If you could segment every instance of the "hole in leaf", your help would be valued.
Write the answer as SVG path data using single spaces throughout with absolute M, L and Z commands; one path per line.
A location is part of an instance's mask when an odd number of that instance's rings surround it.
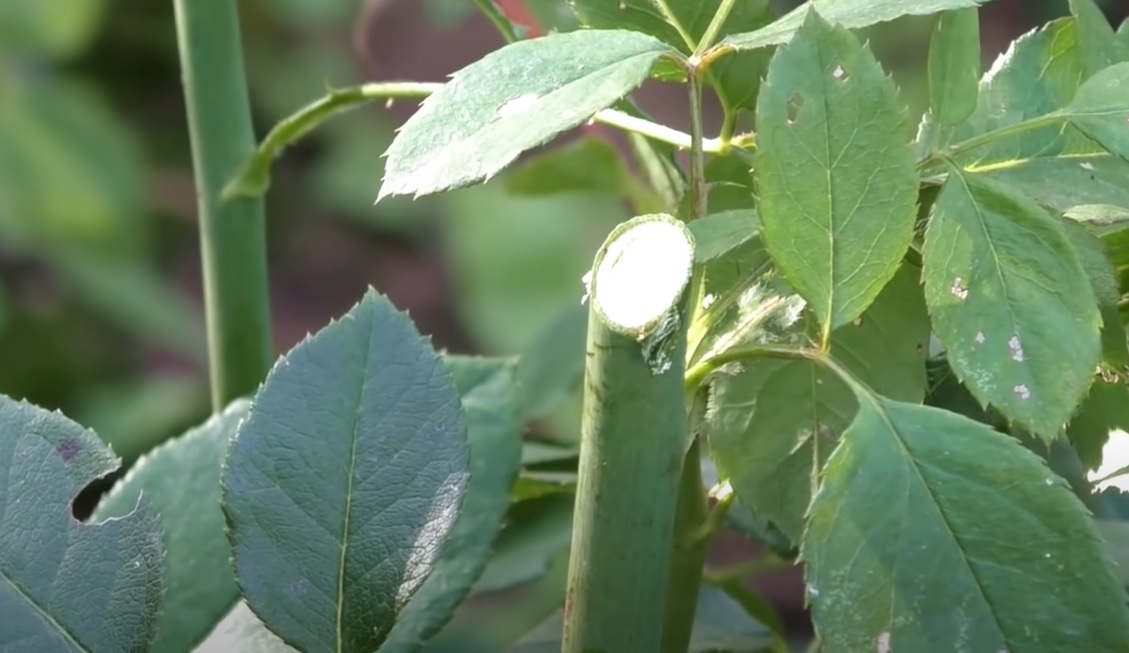
M 80 522 L 87 523 L 104 494 L 108 492 L 118 480 L 124 476 L 125 472 L 123 467 L 105 476 L 97 479 L 89 483 L 75 496 L 70 505 L 72 516 Z
M 832 70 L 832 75 L 836 80 L 841 82 L 845 82 L 849 80 L 849 74 L 843 66 L 839 64 Z
M 787 114 L 787 122 L 792 125 L 796 122 L 798 115 L 804 104 L 803 96 L 798 93 L 793 93 L 788 99 L 786 104 Z

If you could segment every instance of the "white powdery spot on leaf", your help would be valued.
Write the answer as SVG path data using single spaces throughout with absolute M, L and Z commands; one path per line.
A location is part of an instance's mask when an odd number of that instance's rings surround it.
M 497 112 L 498 118 L 507 118 L 525 112 L 536 103 L 540 96 L 535 93 L 526 93 L 508 101 L 503 104 L 498 108 Z
M 891 653 L 891 634 L 889 631 L 881 632 L 876 639 L 876 648 L 878 653 Z
M 951 289 L 952 294 L 962 301 L 966 299 L 968 295 L 968 288 L 964 285 L 961 276 L 954 279 Z
M 1092 163 L 1088 162 L 1082 162 L 1080 165 L 1081 168 L 1088 171 L 1094 171 L 1095 167 Z
M 1014 390 L 1017 396 L 1019 396 L 1022 400 L 1026 400 L 1030 398 L 1030 389 L 1024 384 L 1019 384 L 1014 387 Z
M 986 339 L 984 332 L 977 332 L 974 339 L 977 344 L 983 344 Z
M 1013 360 L 1020 362 L 1024 361 L 1024 352 L 1019 338 L 1017 335 L 1013 335 L 1009 340 L 1008 344 L 1012 352 L 1012 356 Z

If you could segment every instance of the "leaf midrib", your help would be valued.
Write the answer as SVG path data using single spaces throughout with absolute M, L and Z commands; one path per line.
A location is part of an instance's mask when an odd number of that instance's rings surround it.
M 338 569 L 338 584 L 336 612 L 336 634 L 335 651 L 343 653 L 343 647 L 345 572 L 346 559 L 348 550 L 348 539 L 351 516 L 351 508 L 356 458 L 356 451 L 363 400 L 368 379 L 368 372 L 372 350 L 373 315 L 371 310 L 366 311 L 368 317 L 364 340 L 365 344 L 361 380 L 358 389 L 353 418 L 349 460 L 347 466 L 345 504 Z
M 984 585 L 975 570 L 950 520 L 925 479 L 920 467 L 902 437 L 900 431 L 890 418 L 883 405 L 875 396 L 867 394 L 864 399 L 871 403 L 874 409 L 888 429 L 900 452 L 909 463 L 908 467 L 913 470 L 914 475 L 925 491 L 937 513 L 940 517 L 957 550 L 964 565 L 973 580 L 978 592 L 991 614 L 993 622 L 1002 640 L 1009 650 L 1012 645 L 997 616 L 997 609 L 984 590 Z M 893 609 L 893 601 L 891 601 L 891 612 Z

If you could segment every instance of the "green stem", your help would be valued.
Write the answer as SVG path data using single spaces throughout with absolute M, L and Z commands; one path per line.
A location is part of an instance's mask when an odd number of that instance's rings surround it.
M 513 43 L 521 39 L 514 25 L 493 0 L 472 0 L 482 14 L 484 14 L 507 43 Z
M 721 1 L 705 32 L 702 36 L 694 50 L 696 58 L 700 58 L 708 49 L 714 45 L 721 30 L 731 11 L 736 3 L 735 0 L 721 0 Z
M 223 189 L 223 201 L 229 202 L 242 198 L 252 198 L 262 196 L 269 188 L 271 166 L 283 150 L 336 114 L 379 100 L 426 97 L 443 87 L 440 83 L 387 82 L 366 84 L 334 90 L 279 122 L 250 156 L 246 157 L 238 172 Z M 595 121 L 627 131 L 640 134 L 682 149 L 692 148 L 692 139 L 689 134 L 613 109 L 604 109 L 594 116 Z M 717 139 L 703 139 L 702 151 L 720 152 L 723 144 Z M 740 152 L 737 147 L 729 151 Z
M 251 157 L 247 158 L 236 176 L 223 190 L 223 201 L 262 196 L 269 187 L 271 165 L 283 150 L 313 130 L 332 116 L 358 107 L 378 99 L 383 100 L 426 97 L 441 88 L 442 83 L 387 82 L 383 83 L 373 83 L 333 90 L 328 94 L 280 121 L 267 135 Z
M 675 522 L 674 533 L 663 629 L 662 653 L 686 653 L 690 643 L 707 548 L 711 538 L 699 536 L 709 528 L 710 513 L 701 469 L 700 445 L 696 437 L 690 447 L 683 462 Z
M 197 192 L 212 401 L 215 410 L 220 410 L 231 400 L 254 392 L 270 367 L 274 353 L 271 331 L 266 256 L 264 205 L 260 199 L 247 198 L 224 204 L 219 197 L 223 184 L 255 149 L 243 60 L 236 3 L 226 0 L 174 0 L 174 5 L 187 116 Z
M 672 559 L 672 546 L 683 463 L 687 449 L 687 411 L 683 394 L 687 292 L 693 259 L 692 237 L 683 223 L 665 214 L 636 217 L 615 228 L 597 254 L 592 269 L 580 456 L 561 653 L 660 651 Z
M 1060 115 L 1052 113 L 1002 127 L 976 136 L 959 143 L 942 152 L 930 155 L 918 163 L 918 170 L 924 170 L 945 160 L 954 158 L 973 150 L 1003 139 L 1009 138 L 1040 128 L 1055 124 L 1064 118 Z
M 791 360 L 803 360 L 824 361 L 827 357 L 819 351 L 788 346 L 779 346 L 765 345 L 763 346 L 735 347 L 703 361 L 690 368 L 686 374 L 685 383 L 687 389 L 692 390 L 698 388 L 710 374 L 731 363 L 771 358 Z
M 671 9 L 667 0 L 652 0 L 659 10 L 668 24 L 672 26 L 683 40 L 686 47 L 693 51 L 696 47 L 696 43 Z

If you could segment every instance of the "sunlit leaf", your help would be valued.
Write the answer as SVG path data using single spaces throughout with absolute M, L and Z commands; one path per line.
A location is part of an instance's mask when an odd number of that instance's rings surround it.
M 759 48 L 788 42 L 801 27 L 810 13 L 816 12 L 829 22 L 849 29 L 860 28 L 909 15 L 924 15 L 979 6 L 989 0 L 810 0 L 771 24 L 749 33 L 733 34 L 722 42 L 739 50 Z
M 924 278 L 927 300 L 936 333 L 946 347 L 949 365 L 982 403 L 993 405 L 1013 421 L 1050 440 L 1067 421 L 1089 387 L 1100 356 L 1099 328 L 1101 321 L 1093 289 L 1066 236 L 1062 223 L 1031 199 L 1003 185 L 977 176 L 951 173 L 936 202 L 926 236 L 924 251 Z
M 1039 652 L 1063 650 L 1112 651 L 1129 649 L 1129 608 L 1087 510 L 1063 480 L 1053 475 L 1042 460 L 1013 439 L 986 426 L 947 411 L 868 395 L 859 397 L 860 410 L 825 468 L 823 484 L 814 500 L 802 550 L 814 619 L 826 653 L 913 651 L 917 653 Z
M 236 575 L 247 603 L 272 631 L 306 653 L 372 651 L 385 640 L 410 601 L 432 573 L 459 514 L 467 481 L 467 429 L 456 391 L 434 351 L 417 333 L 413 324 L 385 298 L 371 290 L 349 313 L 292 349 L 270 372 L 233 441 L 223 477 L 223 498 Z
M 912 236 L 918 187 L 906 118 L 893 85 L 870 53 L 848 30 L 829 25 L 811 12 L 801 30 L 773 58 L 758 104 L 757 160 L 759 211 L 765 244 L 789 283 L 810 303 L 825 333 L 858 317 L 895 272 Z
M 620 30 L 580 30 L 519 41 L 495 51 L 455 73 L 443 88 L 427 98 L 401 129 L 386 154 L 387 164 L 379 197 L 401 194 L 422 195 L 466 186 L 495 175 L 524 151 L 544 143 L 561 132 L 579 125 L 641 84 L 661 56 L 673 53 L 669 46 L 648 35 Z
M 72 501 L 86 485 L 118 469 L 119 461 L 95 434 L 59 414 L 0 396 L 0 616 L 0 641 L 4 650 L 43 653 L 111 653 L 146 650 L 153 635 L 161 605 L 163 556 L 161 527 L 151 509 L 142 503 L 126 517 L 97 524 L 81 524 L 72 514 Z

